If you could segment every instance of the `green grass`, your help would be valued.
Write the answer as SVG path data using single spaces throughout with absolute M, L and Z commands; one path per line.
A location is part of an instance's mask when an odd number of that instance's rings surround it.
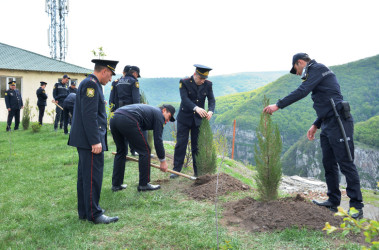
M 124 183 L 128 184 L 128 189 L 115 193 L 111 192 L 111 180 L 113 164 L 113 157 L 110 152 L 115 151 L 115 146 L 110 135 L 108 139 L 110 149 L 105 154 L 104 176 L 100 204 L 109 216 L 119 216 L 119 222 L 107 225 L 98 225 L 78 220 L 77 209 L 76 186 L 78 155 L 75 148 L 67 146 L 67 138 L 61 129 L 54 133 L 52 125 L 44 125 L 39 133 L 21 130 L 10 133 L 5 133 L 5 123 L 0 123 L 0 212 L 0 249 L 54 249 L 58 248 L 71 249 L 217 249 L 214 204 L 207 202 L 200 202 L 190 199 L 179 190 L 190 187 L 192 180 L 181 178 L 162 183 L 162 189 L 156 192 L 140 193 L 136 190 L 138 179 L 138 163 L 127 162 Z M 219 224 L 219 241 L 221 246 L 237 249 L 310 248 L 315 249 L 336 248 L 334 241 L 321 232 L 293 229 L 270 233 L 251 233 L 238 228 L 232 230 Z M 229 172 L 247 184 L 252 185 L 251 177 L 241 175 L 241 171 L 233 171 L 233 164 L 221 168 L 224 172 Z M 152 181 L 168 179 L 168 174 L 152 168 Z M 246 193 L 234 193 L 227 197 L 220 197 L 219 210 L 222 206 L 222 203 L 234 197 L 243 197 Z M 340 243 L 338 247 L 358 249 L 357 245 L 349 243 Z M 167 146 L 169 152 L 173 152 L 173 146 Z M 220 212 L 219 219 L 223 218 Z

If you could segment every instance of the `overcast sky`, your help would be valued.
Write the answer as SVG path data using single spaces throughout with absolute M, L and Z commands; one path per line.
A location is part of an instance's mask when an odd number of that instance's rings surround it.
M 242 72 L 290 70 L 293 53 L 306 52 L 313 58 L 329 66 L 341 64 L 379 54 L 379 0 L 368 1 L 332 0 L 304 1 L 289 0 L 169 0 L 69 0 L 69 12 L 66 20 L 68 29 L 68 50 L 66 62 L 88 68 L 93 68 L 91 61 L 94 57 L 91 51 L 103 45 L 106 55 L 105 59 L 121 61 L 115 71 L 120 74 L 126 64 L 136 65 L 140 67 L 142 77 L 183 77 L 194 73 L 193 63 L 203 64 L 213 68 L 211 75 L 218 75 Z M 0 0 L 0 42 L 41 54 L 50 57 L 47 34 L 50 21 L 45 9 L 45 0 Z

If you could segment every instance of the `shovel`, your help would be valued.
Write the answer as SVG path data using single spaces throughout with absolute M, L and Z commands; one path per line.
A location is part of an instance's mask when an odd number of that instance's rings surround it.
M 173 170 L 167 169 L 167 172 L 178 175 L 179 176 L 181 176 L 192 180 L 196 180 L 197 179 L 196 177 L 187 175 Z M 132 157 L 126 156 L 126 159 L 129 160 L 137 162 L 140 160 L 137 159 Z M 157 165 L 152 163 L 150 163 L 151 166 L 155 168 L 159 169 L 161 168 Z M 118 154 L 116 152 L 112 152 L 113 156 L 114 155 Z

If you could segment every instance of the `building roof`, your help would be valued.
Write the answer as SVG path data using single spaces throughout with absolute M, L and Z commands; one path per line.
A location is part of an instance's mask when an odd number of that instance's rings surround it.
M 85 74 L 92 71 L 92 70 L 54 59 L 26 50 L 11 46 L 6 44 L 0 43 L 0 69 L 31 71 L 53 72 L 68 73 L 83 73 Z

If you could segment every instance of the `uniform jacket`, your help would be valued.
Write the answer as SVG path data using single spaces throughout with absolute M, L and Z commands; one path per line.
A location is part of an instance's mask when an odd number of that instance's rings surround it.
M 66 85 L 59 82 L 54 85 L 53 94 L 53 98 L 58 101 L 63 102 L 63 101 L 67 96 L 69 94 L 68 89 Z
M 117 95 L 119 103 L 119 107 L 126 105 L 135 104 L 140 103 L 140 98 L 139 83 L 136 78 L 128 74 L 124 77 L 121 77 L 118 82 L 116 86 L 117 91 Z
M 112 82 L 111 90 L 109 98 L 109 105 L 111 106 L 113 104 L 112 110 L 111 110 L 112 112 L 116 110 L 119 106 L 119 103 L 117 94 L 117 90 L 116 86 L 118 83 L 119 79 L 116 80 Z
M 317 114 L 317 118 L 314 124 L 319 128 L 321 125 L 323 119 L 333 116 L 333 109 L 330 102 L 330 98 L 334 98 L 333 99 L 337 107 L 339 107 L 339 103 L 343 102 L 343 96 L 341 95 L 340 86 L 334 73 L 334 72 L 324 65 L 316 62 L 315 60 L 311 60 L 307 65 L 307 72 L 303 81 L 301 85 L 287 96 L 277 102 L 277 106 L 280 108 L 284 108 L 297 101 L 307 96 L 312 91 L 311 97 L 314 103 L 313 106 Z
M 23 101 L 20 93 L 18 89 L 13 90 L 9 89 L 5 91 L 5 98 L 6 108 L 9 109 L 21 109 L 21 108 L 23 105 Z
M 165 122 L 165 119 L 160 108 L 159 108 L 144 104 L 132 104 L 134 105 L 129 105 L 121 107 L 115 111 L 115 114 L 120 113 L 132 118 L 136 120 L 142 130 L 153 130 L 154 138 L 154 144 L 158 158 L 163 160 L 165 157 L 165 152 L 163 144 L 162 136 Z
M 46 101 L 46 100 L 48 97 L 45 90 L 44 89 L 40 87 L 41 88 L 38 88 L 36 92 L 37 97 L 38 101 L 37 99 L 37 105 L 40 106 L 47 106 Z
M 76 93 L 70 93 L 66 98 L 63 103 L 63 107 L 66 108 L 74 108 L 75 103 L 76 99 Z
M 207 80 L 203 84 L 198 86 L 195 82 L 192 75 L 190 78 L 182 79 L 180 80 L 180 84 L 179 86 L 180 90 L 181 102 L 177 118 L 178 122 L 186 124 L 192 124 L 193 119 L 195 119 L 196 126 L 200 126 L 202 118 L 193 110 L 197 106 L 201 108 L 205 108 L 205 99 L 208 98 L 208 110 L 214 112 L 215 108 L 215 100 L 212 87 L 212 82 Z
M 68 89 L 69 95 L 71 93 L 75 93 L 76 94 L 78 90 L 77 88 L 73 88 L 69 87 Z
M 103 151 L 107 151 L 107 117 L 105 108 L 105 104 L 102 86 L 95 75 L 91 74 L 80 83 L 76 97 L 74 109 L 70 134 L 68 144 L 75 147 L 86 149 L 91 149 L 93 145 L 101 143 Z

